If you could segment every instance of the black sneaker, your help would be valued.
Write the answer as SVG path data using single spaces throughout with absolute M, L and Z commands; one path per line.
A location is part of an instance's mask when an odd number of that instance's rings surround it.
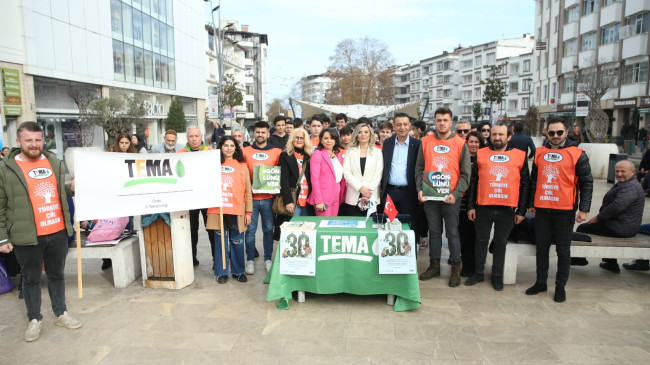
M 102 271 L 106 270 L 112 267 L 112 260 L 110 259 L 102 259 L 103 261 L 101 268 Z
M 233 275 L 233 278 L 237 280 L 237 281 L 242 283 L 247 282 L 247 276 L 245 274 L 241 274 L 239 275 Z
M 588 265 L 588 262 L 586 258 L 582 257 L 571 257 L 571 265 L 574 266 L 584 266 Z
M 226 283 L 228 279 L 227 275 L 222 275 L 224 276 L 219 276 L 217 280 L 218 283 L 220 284 L 224 284 Z
M 623 264 L 623 267 L 628 270 L 639 271 L 649 271 L 650 269 L 650 265 L 648 264 L 648 260 L 635 260 L 631 262 Z
M 193 258 L 193 266 L 197 266 L 199 265 L 199 261 L 195 258 Z
M 492 276 L 491 281 L 493 288 L 497 291 L 502 291 L 504 287 L 503 280 L 502 276 Z
M 566 295 L 565 288 L 563 287 L 556 287 L 555 291 L 554 300 L 556 302 L 560 303 L 566 301 Z
M 614 262 L 610 262 L 602 261 L 599 266 L 603 269 L 610 271 L 614 273 L 620 273 L 620 268 L 618 264 Z
M 525 293 L 527 295 L 535 295 L 541 292 L 546 292 L 547 290 L 547 285 L 545 284 L 541 284 L 536 282 L 533 286 L 527 289 Z
M 484 280 L 484 275 L 480 274 L 473 274 L 465 281 L 464 285 L 467 286 L 472 286 L 480 282 L 483 282 Z

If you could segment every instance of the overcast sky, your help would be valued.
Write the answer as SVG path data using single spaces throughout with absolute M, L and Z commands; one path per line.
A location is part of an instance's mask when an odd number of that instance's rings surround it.
M 273 98 L 286 98 L 292 85 L 302 77 L 325 72 L 330 63 L 329 58 L 333 53 L 338 42 L 348 38 L 356 39 L 366 36 L 384 41 L 398 65 L 413 63 L 452 50 L 459 45 L 466 47 L 505 38 L 521 37 L 525 33 L 534 33 L 534 17 L 535 1 L 531 0 L 332 0 L 325 1 L 292 0 L 221 0 L 221 19 L 236 20 L 241 24 L 248 24 L 250 32 L 267 34 L 269 42 L 266 63 L 266 99 L 269 104 Z M 205 3 L 206 19 L 210 18 L 209 4 Z M 214 7 L 220 0 L 213 0 Z

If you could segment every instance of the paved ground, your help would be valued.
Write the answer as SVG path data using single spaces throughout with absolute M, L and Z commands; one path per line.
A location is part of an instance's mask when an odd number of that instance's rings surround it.
M 207 236 L 202 234 L 195 284 L 180 291 L 147 289 L 138 281 L 125 289 L 114 289 L 110 271 L 100 272 L 101 260 L 84 260 L 84 299 L 77 298 L 75 257 L 67 258 L 68 310 L 84 322 L 84 328 L 73 331 L 54 326 L 47 291 L 43 290 L 44 326 L 40 340 L 26 344 L 22 338 L 26 325 L 25 308 L 16 291 L 0 296 L 0 364 L 114 364 L 137 363 L 176 364 L 230 364 L 409 363 L 423 364 L 456 363 L 501 364 L 506 363 L 590 363 L 647 364 L 650 357 L 650 272 L 611 273 L 598 268 L 599 258 L 591 258 L 587 267 L 573 267 L 567 289 L 567 303 L 553 303 L 553 280 L 549 279 L 549 292 L 532 297 L 524 295 L 524 290 L 536 280 L 534 258 L 521 259 L 516 284 L 497 294 L 488 283 L 451 289 L 447 285 L 450 268 L 444 264 L 442 277 L 421 283 L 422 306 L 415 311 L 395 313 L 386 305 L 384 296 L 322 295 L 308 294 L 305 304 L 292 303 L 288 311 L 279 311 L 274 302 L 265 302 L 266 287 L 262 282 L 263 262 L 256 261 L 256 273 L 245 283 L 230 282 L 220 286 L 213 280 Z M 612 186 L 599 181 L 593 210 L 597 211 L 603 194 Z M 425 250 L 418 260 L 420 270 L 424 270 L 428 262 Z M 650 202 L 647 198 L 644 222 L 650 222 Z M 549 277 L 556 273 L 553 265 Z

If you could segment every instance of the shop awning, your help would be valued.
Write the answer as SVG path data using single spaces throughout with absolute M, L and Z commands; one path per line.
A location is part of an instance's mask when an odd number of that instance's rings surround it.
M 412 117 L 417 117 L 419 105 L 424 100 L 419 100 L 415 102 L 385 106 L 365 105 L 360 104 L 350 105 L 338 105 L 320 104 L 295 100 L 302 108 L 302 117 L 306 118 L 314 114 L 327 113 L 345 113 L 349 118 L 356 119 L 363 117 L 371 118 L 383 115 L 391 116 L 396 113 L 401 112 L 405 113 Z

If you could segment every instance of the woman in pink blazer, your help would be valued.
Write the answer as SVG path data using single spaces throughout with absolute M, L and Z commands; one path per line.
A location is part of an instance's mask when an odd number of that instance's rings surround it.
M 314 205 L 316 216 L 337 216 L 341 202 L 345 192 L 346 183 L 343 177 L 343 159 L 340 152 L 340 144 L 338 136 L 328 129 L 324 129 L 320 134 L 318 148 L 313 152 L 309 163 L 310 167 L 311 193 L 307 201 L 309 204 Z

